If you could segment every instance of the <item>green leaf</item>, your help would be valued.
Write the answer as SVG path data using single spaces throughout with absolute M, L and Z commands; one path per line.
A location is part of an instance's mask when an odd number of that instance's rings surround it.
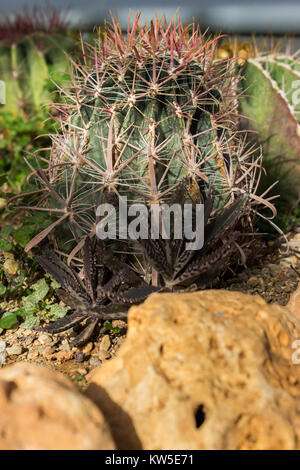
M 0 328 L 4 329 L 8 329 L 10 328 L 18 322 L 16 312 L 5 312 L 0 320 Z
M 24 248 L 30 240 L 35 232 L 35 227 L 32 225 L 25 225 L 14 233 L 14 238 L 15 242 L 19 244 L 20 246 Z
M 50 307 L 49 313 L 53 319 L 54 320 L 61 318 L 65 316 L 69 309 L 69 307 L 65 307 L 58 304 L 52 304 Z
M 3 296 L 5 293 L 7 289 L 6 288 L 3 284 L 0 283 L 0 296 Z
M 32 290 L 33 288 L 34 292 L 31 296 L 35 301 L 37 303 L 45 298 L 49 290 L 49 287 L 45 279 L 43 278 L 32 285 Z
M 7 226 L 2 229 L 1 234 L 2 238 L 7 240 L 12 231 L 12 226 Z
M 104 327 L 108 330 L 112 330 L 113 328 L 111 322 L 107 321 L 104 322 Z
M 51 277 L 51 286 L 53 289 L 57 289 L 61 287 L 61 286 L 56 280 Z
M 0 239 L 0 251 L 10 251 L 12 248 L 12 244 L 9 242 L 3 239 Z
M 39 326 L 40 322 L 39 318 L 37 316 L 33 315 L 28 315 L 25 320 L 25 321 L 20 324 L 21 329 L 22 328 L 29 329 L 33 329 L 38 326 Z

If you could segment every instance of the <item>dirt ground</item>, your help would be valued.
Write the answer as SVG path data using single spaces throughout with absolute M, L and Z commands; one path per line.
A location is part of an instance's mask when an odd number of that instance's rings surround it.
M 114 357 L 126 337 L 127 325 L 124 320 L 114 320 L 109 330 L 103 324 L 98 327 L 91 341 L 79 348 L 70 348 L 70 340 L 75 332 L 73 328 L 61 334 L 51 335 L 43 332 L 25 329 L 17 327 L 7 330 L 0 330 L 0 356 L 1 354 L 1 343 L 5 350 L 5 365 L 21 361 L 34 362 L 59 371 L 70 378 L 81 389 L 86 389 L 86 376 L 91 370 Z M 243 270 L 238 274 L 220 282 L 218 287 L 234 291 L 238 291 L 254 295 L 258 294 L 269 303 L 277 303 L 284 306 L 288 303 L 291 293 L 295 291 L 300 280 L 300 229 L 298 233 L 289 234 L 290 251 L 286 253 L 284 244 L 272 246 L 272 241 L 261 261 Z

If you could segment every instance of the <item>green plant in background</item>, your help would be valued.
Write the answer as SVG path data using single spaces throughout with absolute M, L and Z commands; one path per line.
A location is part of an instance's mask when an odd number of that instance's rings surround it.
M 76 41 L 69 30 L 65 17 L 49 6 L 45 11 L 37 7 L 30 10 L 25 8 L 22 13 L 0 18 L 0 80 L 5 83 L 5 103 L 0 104 L 0 173 L 9 173 L 9 183 L 15 192 L 19 190 L 26 173 L 26 167 L 23 163 L 24 151 L 34 151 L 36 147 L 35 138 L 40 135 L 54 132 L 56 126 L 49 119 L 49 111 L 51 103 L 58 98 L 58 88 L 53 84 L 52 80 L 59 86 L 66 85 L 66 74 L 69 69 L 69 62 L 66 55 L 76 48 Z M 41 147 L 49 145 L 49 139 L 45 137 L 37 144 Z
M 241 72 L 242 79 L 238 86 L 247 91 L 239 99 L 240 112 L 242 117 L 241 122 L 242 127 L 253 130 L 252 139 L 262 146 L 263 158 L 263 163 L 268 175 L 262 179 L 262 187 L 268 185 L 270 181 L 279 180 L 275 190 L 288 205 L 297 203 L 300 197 L 300 61 L 299 54 L 290 52 L 291 44 L 287 43 L 284 51 L 284 42 L 274 45 L 272 39 L 265 38 L 259 45 L 254 38 L 252 43 L 240 42 L 236 39 L 230 43 L 223 42 L 216 53 L 218 58 L 237 57 L 236 63 Z
M 75 313 L 51 329 L 60 331 L 83 319 L 89 323 L 81 339 L 87 340 L 98 320 L 108 308 L 115 309 L 141 301 L 151 292 L 162 290 L 174 291 L 206 287 L 232 264 L 250 243 L 254 221 L 259 212 L 259 206 L 267 206 L 275 216 L 276 211 L 264 193 L 260 198 L 256 193 L 261 169 L 261 155 L 255 156 L 238 129 L 236 89 L 239 77 L 228 60 L 215 60 L 218 38 L 205 38 L 196 23 L 183 27 L 176 15 L 169 24 L 157 18 L 149 24 L 141 25 L 136 15 L 124 38 L 119 22 L 112 17 L 112 24 L 100 29 L 97 42 L 83 45 L 84 63 L 74 63 L 73 85 L 65 90 L 60 134 L 52 135 L 52 148 L 47 169 L 30 166 L 39 184 L 41 198 L 32 209 L 48 210 L 54 222 L 32 239 L 26 247 L 28 251 L 50 236 L 59 255 L 66 256 L 72 269 L 51 251 L 40 253 L 37 260 L 69 294 Z M 170 240 L 162 238 L 162 227 L 158 227 L 159 239 L 135 240 L 100 241 L 96 239 L 97 208 L 100 203 L 109 202 L 116 205 L 127 196 L 128 202 L 144 203 L 149 211 L 153 204 L 191 203 L 194 211 L 197 204 L 205 203 L 205 243 L 200 250 L 185 249 L 185 239 L 176 241 L 173 228 Z
M 52 91 L 56 88 L 49 81 L 51 75 L 58 85 L 65 83 L 64 73 L 68 72 L 69 62 L 65 53 L 74 50 L 74 41 L 68 29 L 68 24 L 63 16 L 53 8 L 49 7 L 45 11 L 35 6 L 32 10 L 25 9 L 22 13 L 13 15 L 13 17 L 2 17 L 0 21 L 0 77 L 6 84 L 6 103 L 0 106 L 0 116 L 11 114 L 15 117 L 20 117 L 25 121 L 34 116 L 41 114 L 45 117 L 48 113 L 43 108 L 53 101 Z
M 0 198 L 2 193 L 3 198 L 8 189 L 18 194 L 22 190 L 29 189 L 30 185 L 26 185 L 26 177 L 28 174 L 28 167 L 24 159 L 26 152 L 34 152 L 42 147 L 49 147 L 50 143 L 50 139 L 46 134 L 55 131 L 55 123 L 51 120 L 43 121 L 45 120 L 38 116 L 33 117 L 29 120 L 25 121 L 20 117 L 15 117 L 11 114 L 5 115 L 5 125 L 0 132 L 0 173 L 5 179 L 5 186 L 0 182 Z

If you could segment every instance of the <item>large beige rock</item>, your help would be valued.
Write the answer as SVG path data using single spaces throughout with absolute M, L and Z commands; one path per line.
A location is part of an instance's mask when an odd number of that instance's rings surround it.
M 115 449 L 114 443 L 102 414 L 92 402 L 77 391 L 69 381 L 61 375 L 44 368 L 24 363 L 4 367 L 0 372 L 0 450 L 41 449 L 59 450 L 70 449 Z
M 286 304 L 286 308 L 290 310 L 290 312 L 298 318 L 300 319 L 300 281 L 299 283 L 296 290 L 293 292 L 287 305 Z
M 293 364 L 293 341 L 300 338 L 300 321 L 282 307 L 267 305 L 262 299 L 235 292 L 210 290 L 189 294 L 152 294 L 144 304 L 130 309 L 128 336 L 117 357 L 102 366 L 90 377 L 90 383 L 87 393 L 100 407 L 109 422 L 118 448 L 125 449 L 141 448 L 148 449 L 300 449 L 300 365 Z

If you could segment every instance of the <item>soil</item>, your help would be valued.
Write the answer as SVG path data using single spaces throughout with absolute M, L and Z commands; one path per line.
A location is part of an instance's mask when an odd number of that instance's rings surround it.
M 56 335 L 24 329 L 17 327 L 12 329 L 0 331 L 0 368 L 1 366 L 1 345 L 6 349 L 5 364 L 9 364 L 21 361 L 25 361 L 45 365 L 50 368 L 59 371 L 70 378 L 83 390 L 87 387 L 86 376 L 91 370 L 114 357 L 125 339 L 127 331 L 126 321 L 116 320 L 112 322 L 112 327 L 120 330 L 116 335 L 112 330 L 108 330 L 103 326 L 99 328 L 96 337 L 84 346 L 79 348 L 70 348 L 70 340 L 74 332 L 72 328 L 66 332 Z M 297 287 L 300 277 L 300 229 L 299 232 L 288 234 L 290 250 L 287 254 L 283 243 L 276 243 L 270 242 L 259 262 L 242 270 L 239 274 L 230 277 L 220 283 L 218 287 L 250 294 L 257 294 L 264 298 L 268 303 L 277 303 L 284 306 L 288 303 L 291 294 Z

